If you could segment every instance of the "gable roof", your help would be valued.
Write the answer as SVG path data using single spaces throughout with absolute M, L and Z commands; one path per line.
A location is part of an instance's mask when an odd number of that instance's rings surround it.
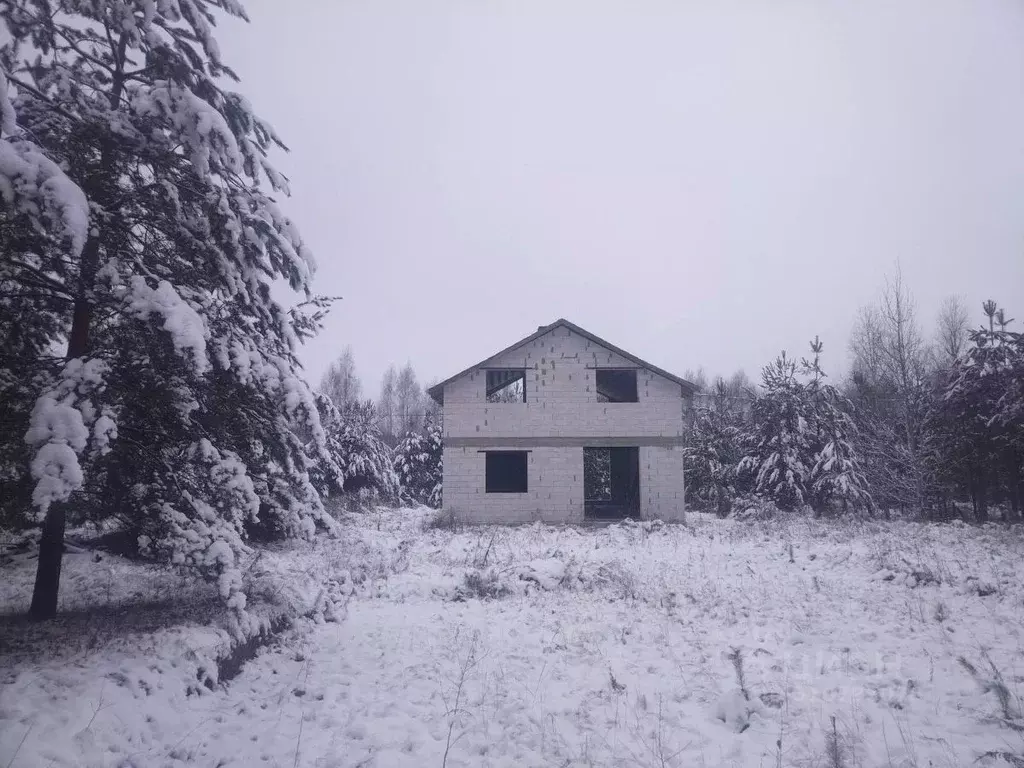
M 600 346 L 634 363 L 639 367 L 650 371 L 678 384 L 691 394 L 697 390 L 697 386 L 691 382 L 668 372 L 608 342 L 563 318 L 561 318 L 550 324 L 539 327 L 536 332 L 456 374 L 428 389 L 428 393 L 438 404 L 443 405 L 443 392 L 446 385 L 475 370 L 486 366 L 488 362 L 517 348 L 533 341 L 559 327 L 564 327 Z

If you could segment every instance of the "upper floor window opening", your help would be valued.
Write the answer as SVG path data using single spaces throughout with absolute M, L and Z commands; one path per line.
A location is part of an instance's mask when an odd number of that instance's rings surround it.
M 486 399 L 488 403 L 526 403 L 526 369 L 496 369 L 486 371 Z
M 597 397 L 598 402 L 605 403 L 629 403 L 638 402 L 637 373 L 636 369 L 597 369 L 595 373 Z

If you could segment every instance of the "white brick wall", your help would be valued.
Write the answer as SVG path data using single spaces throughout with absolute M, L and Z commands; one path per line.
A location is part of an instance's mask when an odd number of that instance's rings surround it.
M 668 521 L 681 521 L 685 518 L 684 501 L 684 469 L 683 448 L 679 447 L 668 448 L 648 446 L 640 446 L 640 471 L 641 515 L 643 519 L 660 519 Z
M 529 451 L 527 464 L 528 492 L 520 494 L 489 494 L 485 492 L 485 455 L 481 450 L 473 448 L 446 448 L 443 457 L 443 502 L 445 511 L 453 511 L 458 519 L 468 522 L 527 522 L 541 520 L 547 522 L 579 522 L 583 520 L 583 448 L 536 448 Z
M 683 435 L 683 400 L 679 384 L 647 371 L 638 371 L 638 403 L 598 403 L 595 389 L 593 366 L 633 366 L 630 362 L 564 327 L 558 327 L 536 340 L 488 363 L 493 368 L 526 368 L 527 403 L 492 404 L 486 401 L 486 374 L 484 370 L 472 372 L 448 384 L 444 391 L 444 437 L 637 436 L 677 437 Z
M 485 492 L 485 456 L 482 450 L 474 448 L 445 448 L 443 460 L 444 474 L 443 501 L 445 510 L 454 512 L 458 519 L 468 522 L 527 522 L 539 520 L 547 522 L 580 523 L 584 516 L 583 448 L 534 448 L 528 454 L 528 492 L 521 494 L 489 494 Z M 684 520 L 684 482 L 683 449 L 641 446 L 639 450 L 641 519 Z

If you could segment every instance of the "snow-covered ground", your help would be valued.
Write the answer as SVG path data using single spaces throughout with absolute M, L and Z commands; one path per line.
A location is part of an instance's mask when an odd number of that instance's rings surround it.
M 692 515 L 688 525 L 634 524 L 585 529 L 543 526 L 422 531 L 425 511 L 401 510 L 351 518 L 339 540 L 319 540 L 314 549 L 277 551 L 251 569 L 293 596 L 267 594 L 255 604 L 299 606 L 325 593 L 337 600 L 336 621 L 302 620 L 224 686 L 196 684 L 216 645 L 227 642 L 226 628 L 190 624 L 187 612 L 168 625 L 134 626 L 96 642 L 52 634 L 44 647 L 26 624 L 3 629 L 5 671 L 0 692 L 0 766 L 594 766 L 951 766 L 1013 764 L 1005 755 L 1024 754 L 1019 693 L 1024 692 L 1022 535 L 1002 527 L 930 526 L 902 523 L 839 524 L 808 521 L 741 523 Z M 155 591 L 182 590 L 176 574 L 81 554 L 68 559 L 67 608 L 88 615 L 87 602 L 136 600 Z M 0 594 L 5 609 L 21 608 L 31 584 L 29 564 L 6 564 Z M 203 588 L 190 587 L 203 607 Z

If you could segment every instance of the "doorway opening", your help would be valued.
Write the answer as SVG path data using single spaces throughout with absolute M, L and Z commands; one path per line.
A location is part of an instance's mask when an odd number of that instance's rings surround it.
M 639 447 L 584 448 L 584 519 L 592 520 L 640 519 Z

